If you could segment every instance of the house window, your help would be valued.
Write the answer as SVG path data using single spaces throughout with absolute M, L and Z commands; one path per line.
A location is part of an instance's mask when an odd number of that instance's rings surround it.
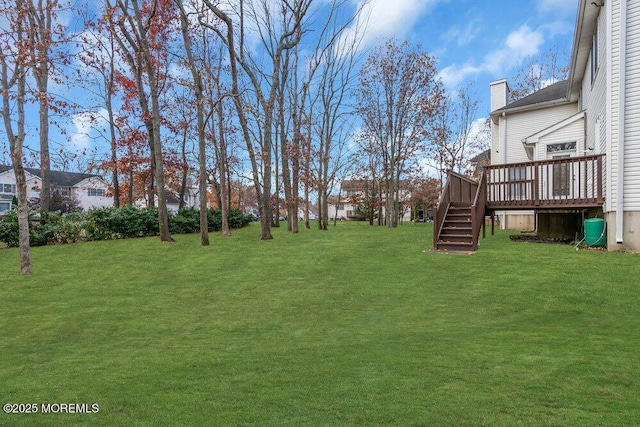
M 599 64 L 598 63 L 599 56 L 598 49 L 598 27 L 596 26 L 593 36 L 592 40 L 591 59 L 591 83 L 593 84 L 595 77 L 597 73 Z
M 59 194 L 63 196 L 71 196 L 71 187 L 56 187 L 54 191 Z
M 3 201 L 1 201 L 0 204 L 0 214 L 9 211 L 11 208 L 11 202 Z
M 93 197 L 105 197 L 105 190 L 103 189 L 88 188 L 88 196 Z
M 16 185 L 14 184 L 1 184 L 0 182 L 0 192 L 8 194 L 16 194 Z
M 568 151 L 575 150 L 576 148 L 576 141 L 571 142 L 561 143 L 547 145 L 547 153 L 554 153 L 562 151 Z

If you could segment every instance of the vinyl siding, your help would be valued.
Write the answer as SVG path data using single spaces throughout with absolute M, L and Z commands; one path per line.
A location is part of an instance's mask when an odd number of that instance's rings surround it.
M 109 207 L 113 205 L 113 197 L 89 196 L 88 193 L 89 188 L 96 189 L 103 189 L 106 193 L 107 187 L 104 181 L 97 177 L 93 177 L 84 180 L 74 186 L 73 191 L 84 211 L 93 208 Z
M 607 76 L 608 66 L 607 62 L 608 52 L 606 17 L 605 9 L 601 7 L 601 12 L 598 18 L 598 70 L 594 80 L 591 74 L 591 54 L 587 62 L 582 85 L 582 106 L 586 113 L 586 146 L 595 149 L 588 154 L 608 154 L 604 161 L 603 188 L 604 195 L 607 200 L 607 176 L 606 171 L 610 169 L 611 158 L 606 141 L 607 132 Z
M 536 145 L 536 158 L 533 160 L 547 160 L 547 145 L 552 144 L 570 142 L 576 141 L 576 156 L 580 156 L 584 155 L 584 120 L 577 120 L 576 122 L 572 123 L 545 136 L 540 138 L 539 142 Z
M 549 127 L 577 113 L 577 103 L 572 103 L 543 109 L 512 114 L 507 116 L 507 142 L 505 163 L 514 163 L 530 161 L 522 144 L 523 139 Z

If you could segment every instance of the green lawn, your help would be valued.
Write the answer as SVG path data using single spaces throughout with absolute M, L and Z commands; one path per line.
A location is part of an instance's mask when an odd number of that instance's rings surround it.
M 505 231 L 483 239 L 475 255 L 431 254 L 432 226 L 411 223 L 394 230 L 344 222 L 327 232 L 304 230 L 297 237 L 274 229 L 275 240 L 261 243 L 257 224 L 234 232 L 232 239 L 213 234 L 211 247 L 200 247 L 198 235 L 176 236 L 177 244 L 161 244 L 156 238 L 87 243 L 33 248 L 34 276 L 20 277 L 17 250 L 0 249 L 0 403 L 98 403 L 98 414 L 0 414 L 0 425 L 439 425 L 577 425 L 635 425 L 640 419 L 640 255 L 574 250 L 573 246 L 512 242 Z

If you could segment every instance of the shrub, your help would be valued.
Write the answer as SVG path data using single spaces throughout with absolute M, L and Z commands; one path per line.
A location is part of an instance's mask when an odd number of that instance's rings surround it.
M 193 233 L 199 231 L 199 211 L 193 207 L 180 208 L 177 213 L 169 217 L 169 225 L 171 233 L 182 234 Z
M 239 209 L 230 209 L 228 216 L 229 227 L 233 229 L 241 228 L 247 225 L 253 221 L 252 216 L 243 214 Z M 208 217 L 209 231 L 220 231 L 222 227 L 222 217 L 220 209 L 209 209 L 208 213 Z
M 30 222 L 30 240 L 32 246 L 45 245 L 49 243 L 69 243 L 87 240 L 105 240 L 149 236 L 154 236 L 159 233 L 158 212 L 156 208 L 140 208 L 129 206 L 117 208 L 112 207 L 92 209 L 85 213 L 81 212 L 76 212 L 65 214 L 54 212 L 47 213 L 46 222 L 39 224 Z M 199 232 L 199 210 L 191 207 L 181 209 L 169 217 L 170 233 L 179 234 Z M 18 234 L 17 209 L 11 209 L 0 222 L 0 240 L 11 247 L 17 247 L 19 243 Z M 239 209 L 232 209 L 229 213 L 229 228 L 240 228 L 250 223 L 253 218 L 249 215 L 244 215 Z M 209 231 L 220 231 L 222 224 L 220 209 L 209 209 L 207 213 Z M 30 218 L 36 212 L 30 211 Z
M 30 242 L 31 246 L 43 246 L 54 240 L 54 235 L 57 227 L 49 223 L 39 224 L 30 223 Z
M 49 223 L 55 225 L 55 228 L 52 242 L 61 244 L 68 243 L 72 243 L 86 240 L 87 234 L 85 229 L 87 224 L 86 218 L 86 214 L 82 212 L 75 212 L 64 215 L 51 213 L 49 215 Z
M 210 208 L 207 213 L 208 225 L 208 230 L 213 232 L 221 230 L 222 226 L 222 217 L 220 209 L 216 209 Z
M 12 207 L 4 216 L 0 222 L 0 240 L 10 247 L 19 247 L 19 230 L 17 209 Z M 41 246 L 46 244 L 53 240 L 53 236 L 55 231 L 55 226 L 51 224 L 44 224 L 34 223 L 32 219 L 35 212 L 30 210 L 29 215 L 29 237 L 31 246 Z
M 153 208 L 145 208 L 141 209 L 131 206 L 120 207 L 120 208 L 111 207 L 88 210 L 86 229 L 88 238 L 92 240 L 102 240 L 149 236 L 157 235 L 159 231 L 157 209 Z
M 253 217 L 250 215 L 246 215 L 242 213 L 239 209 L 231 209 L 229 213 L 229 224 L 230 228 L 241 228 L 249 224 L 253 221 Z
M 17 215 L 17 210 L 14 206 L 13 208 L 7 211 L 0 222 L 0 241 L 4 242 L 7 246 L 12 247 L 18 247 L 19 243 L 19 233 Z

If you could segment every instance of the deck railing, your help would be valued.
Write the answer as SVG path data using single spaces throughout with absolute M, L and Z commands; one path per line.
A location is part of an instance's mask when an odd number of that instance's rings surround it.
M 487 182 L 487 209 L 540 209 L 594 207 L 601 205 L 605 202 L 602 189 L 603 165 L 603 155 L 590 155 L 592 156 L 575 157 L 541 161 L 486 166 L 485 171 Z

